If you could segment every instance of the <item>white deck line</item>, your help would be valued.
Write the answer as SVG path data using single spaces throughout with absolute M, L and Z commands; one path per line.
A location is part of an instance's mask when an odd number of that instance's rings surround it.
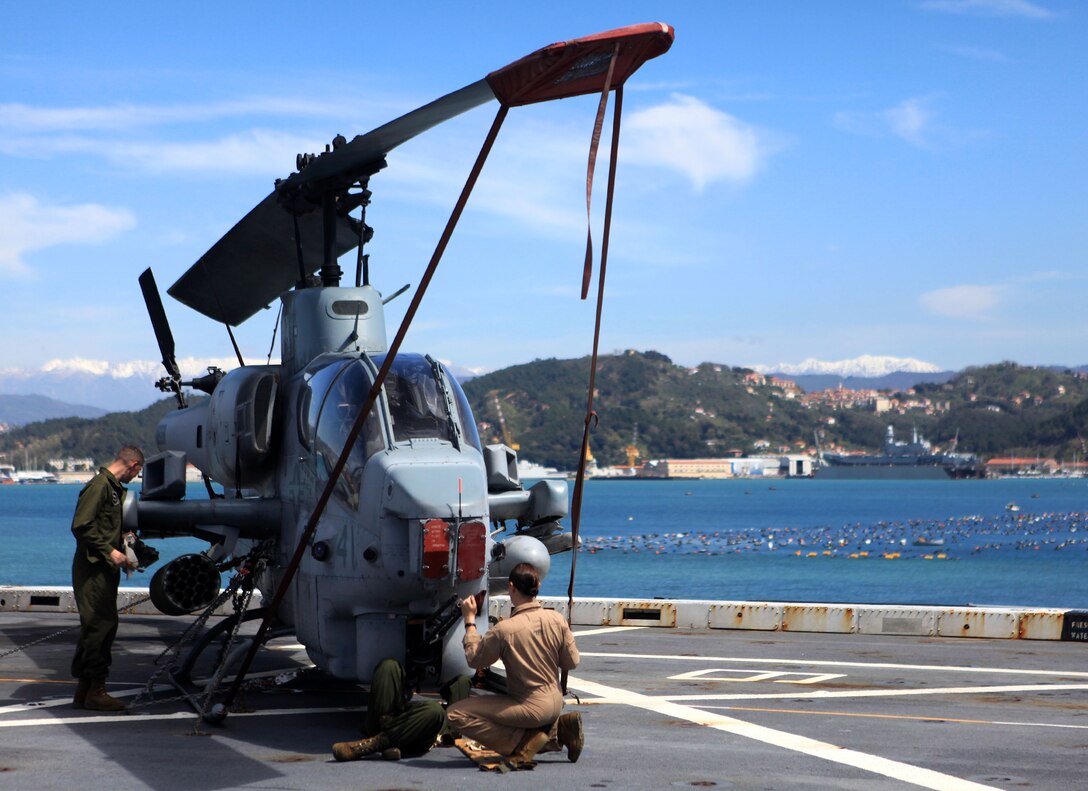
M 716 729 L 724 732 L 884 776 L 910 784 L 938 791 L 993 791 L 994 787 L 980 784 L 950 775 L 882 757 L 844 748 L 828 743 L 682 705 L 650 696 L 571 677 L 569 681 L 570 686 L 586 693 L 599 696 L 615 703 L 621 703 Z

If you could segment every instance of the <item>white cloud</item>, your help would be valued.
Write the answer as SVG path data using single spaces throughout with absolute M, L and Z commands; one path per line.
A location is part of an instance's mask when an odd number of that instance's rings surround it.
M 676 169 L 690 179 L 696 189 L 701 190 L 708 184 L 720 181 L 742 183 L 750 180 L 781 145 L 773 136 L 724 112 L 717 110 L 696 98 L 677 94 L 670 102 L 633 113 L 624 123 L 621 160 Z
M 148 172 L 271 173 L 280 174 L 290 170 L 299 151 L 320 151 L 329 140 L 290 132 L 266 131 L 282 124 L 284 118 L 300 119 L 308 126 L 319 118 L 322 125 L 351 120 L 343 96 L 334 101 L 268 97 L 257 97 L 202 104 L 152 105 L 129 104 L 95 107 L 44 107 L 16 103 L 0 104 L 0 153 L 15 157 L 43 159 L 67 155 L 99 157 L 114 165 Z M 368 113 L 386 118 L 403 110 L 402 103 L 394 104 L 380 96 L 367 98 Z M 226 132 L 220 131 L 226 122 L 249 127 Z M 217 131 L 202 135 L 210 127 Z M 364 128 L 370 122 L 359 122 Z
M 469 213 L 482 211 L 515 221 L 522 226 L 548 232 L 585 230 L 585 177 L 590 125 L 585 118 L 557 121 L 538 113 L 522 113 L 518 120 L 509 120 L 469 204 Z M 755 176 L 781 144 L 774 135 L 747 124 L 692 97 L 676 95 L 668 102 L 624 114 L 619 162 L 623 177 L 630 178 L 632 168 L 666 168 L 688 179 L 698 191 L 715 182 L 743 183 Z M 462 184 L 480 140 L 462 131 L 439 141 L 416 141 L 397 152 L 395 163 L 383 177 L 383 195 L 394 189 L 412 199 L 447 206 Z M 599 149 L 594 187 L 594 211 L 603 209 L 610 135 L 606 128 Z M 451 169 L 451 161 L 462 163 Z
M 981 320 L 990 318 L 993 312 L 1000 304 L 1005 287 L 1000 285 L 976 285 L 964 284 L 935 290 L 922 294 L 919 300 L 923 308 L 937 315 L 964 319 Z
M 111 146 L 103 152 L 115 164 L 133 166 L 142 171 L 152 173 L 179 172 L 220 174 L 224 173 L 283 174 L 293 169 L 296 154 L 303 151 L 313 151 L 315 147 L 313 139 L 263 130 L 252 130 L 247 132 L 204 142 L 129 144 Z
M 958 56 L 974 60 L 990 62 L 1008 62 L 1009 58 L 1003 53 L 997 50 L 987 48 L 972 46 L 950 46 L 944 48 L 949 52 Z
M 987 134 L 981 130 L 959 130 L 939 122 L 933 106 L 935 96 L 906 98 L 894 106 L 878 111 L 844 111 L 836 113 L 832 118 L 833 125 L 849 133 L 874 137 L 893 136 L 919 148 L 930 148 L 943 143 L 964 144 Z
M 902 139 L 912 144 L 921 146 L 926 144 L 925 136 L 932 120 L 932 113 L 927 105 L 927 100 L 912 98 L 904 101 L 894 107 L 884 111 L 883 116 L 891 132 Z
M 136 142 L 113 138 L 106 139 L 76 135 L 7 138 L 0 140 L 0 152 L 13 156 L 44 158 L 62 155 L 77 155 L 104 159 L 115 167 L 154 174 L 168 173 L 233 174 L 246 173 L 279 175 L 292 170 L 297 152 L 315 150 L 318 144 L 311 138 L 257 129 L 210 140 L 178 142 L 164 141 Z
M 293 132 L 271 131 L 272 123 L 202 138 L 197 130 L 201 124 L 228 119 L 267 121 L 268 117 L 327 118 L 344 119 L 344 103 L 258 97 L 206 104 L 158 105 L 129 104 L 99 107 L 44 107 L 15 103 L 0 104 L 0 153 L 24 158 L 47 158 L 66 155 L 100 157 L 115 166 L 151 173 L 280 173 L 299 151 L 319 151 L 324 142 Z M 690 96 L 675 94 L 669 102 L 631 113 L 624 119 L 623 162 L 673 169 L 686 176 L 698 190 L 718 181 L 742 183 L 751 179 L 782 144 L 772 135 Z M 537 135 L 553 155 L 559 145 L 554 124 L 543 124 Z M 176 127 L 170 136 L 149 137 L 155 129 Z M 371 114 L 382 113 L 368 100 Z M 384 101 L 382 107 L 395 115 L 394 108 Z
M 62 244 L 82 245 L 99 244 L 136 226 L 135 218 L 128 210 L 108 207 L 97 204 L 84 204 L 69 206 L 42 205 L 34 196 L 23 193 L 0 195 L 0 275 L 26 276 L 30 271 L 24 260 L 24 254 Z
M 1022 0 L 927 0 L 921 3 L 921 8 L 948 13 L 963 14 L 973 14 L 987 16 L 1014 16 L 1038 19 L 1050 18 L 1055 14 L 1038 4 Z
M 18 103 L 0 103 L 0 130 L 10 130 L 21 133 L 33 133 L 73 131 L 130 131 L 134 128 L 199 123 L 238 117 L 288 117 L 311 118 L 319 117 L 344 118 L 343 102 L 324 102 L 291 98 L 257 97 L 217 103 L 170 105 L 151 105 L 121 104 L 99 107 L 43 107 Z

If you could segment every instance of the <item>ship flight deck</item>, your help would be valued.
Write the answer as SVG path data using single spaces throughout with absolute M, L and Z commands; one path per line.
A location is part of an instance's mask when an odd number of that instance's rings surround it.
M 541 755 L 536 769 L 502 775 L 481 772 L 455 748 L 437 748 L 421 758 L 337 764 L 328 750 L 335 741 L 356 738 L 365 704 L 365 689 L 311 671 L 304 650 L 291 638 L 279 638 L 260 653 L 255 668 L 269 683 L 248 691 L 220 726 L 202 722 L 165 682 L 155 686 L 153 702 L 142 694 L 162 651 L 182 633 L 190 620 L 141 613 L 124 615 L 114 651 L 110 693 L 139 703 L 132 713 L 113 715 L 71 709 L 74 681 L 67 675 L 78 618 L 59 604 L 51 608 L 15 606 L 15 588 L 0 588 L 0 760 L 0 789 L 70 789 L 76 787 L 205 791 L 220 789 L 498 788 L 947 789 L 1080 788 L 1088 765 L 1088 677 L 1084 642 L 1053 637 L 1055 612 L 1011 611 L 1018 633 L 989 636 L 942 636 L 939 614 L 916 613 L 927 634 L 893 634 L 860 627 L 863 608 L 834 605 L 842 610 L 817 629 L 817 605 L 806 605 L 813 632 L 790 614 L 789 605 L 767 604 L 779 617 L 745 629 L 712 627 L 710 604 L 727 605 L 757 618 L 758 605 L 704 602 L 707 622 L 688 624 L 698 602 L 644 602 L 657 619 L 637 618 L 638 606 L 589 624 L 608 603 L 576 601 L 575 631 L 583 661 L 569 678 L 568 709 L 583 712 L 587 747 L 576 765 L 559 753 Z M 975 613 L 975 631 L 1007 621 L 995 610 Z M 893 609 L 889 624 L 905 624 L 903 611 Z M 505 602 L 496 599 L 492 612 L 501 616 Z M 843 630 L 846 609 L 855 628 Z

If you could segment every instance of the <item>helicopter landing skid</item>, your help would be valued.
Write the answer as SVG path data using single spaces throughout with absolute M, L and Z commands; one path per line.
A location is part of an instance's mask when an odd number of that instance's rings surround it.
M 253 637 L 239 635 L 238 631 L 245 622 L 264 619 L 268 608 L 257 608 L 229 616 L 204 633 L 189 651 L 182 662 L 168 674 L 169 681 L 195 711 L 199 715 L 208 722 L 219 723 L 226 717 L 226 709 L 220 704 L 209 705 L 210 698 L 224 679 L 231 665 L 237 664 Z M 194 672 L 209 649 L 215 649 L 218 653 L 207 676 L 195 676 Z M 270 628 L 263 637 L 262 643 L 294 633 L 293 628 L 281 625 Z M 192 688 L 202 689 L 203 693 L 194 693 Z

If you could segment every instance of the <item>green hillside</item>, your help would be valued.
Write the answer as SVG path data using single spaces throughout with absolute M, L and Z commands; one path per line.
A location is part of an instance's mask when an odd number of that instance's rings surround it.
M 0 458 L 11 459 L 20 464 L 24 458 L 36 459 L 42 467 L 49 458 L 94 458 L 98 464 L 108 463 L 118 449 L 127 444 L 136 444 L 151 453 L 156 447 L 155 436 L 158 423 L 165 414 L 177 408 L 174 398 L 166 398 L 140 411 L 111 413 L 99 418 L 61 418 L 35 422 L 0 434 Z
M 1084 373 L 1030 367 L 1009 363 L 965 369 L 946 383 L 920 384 L 905 392 L 882 391 L 882 413 L 871 400 L 857 400 L 850 409 L 824 396 L 792 392 L 745 369 L 709 363 L 688 369 L 657 352 L 628 352 L 600 357 L 594 405 L 598 420 L 591 435 L 591 451 L 600 464 L 625 463 L 627 447 L 635 445 L 640 459 L 714 457 L 743 454 L 813 451 L 817 435 L 822 446 L 861 450 L 879 450 L 889 423 L 903 439 L 915 429 L 944 450 L 958 437 L 960 450 L 978 453 L 984 458 L 1009 454 L 1088 459 L 1088 378 Z M 571 360 L 549 359 L 513 366 L 470 380 L 464 386 L 485 442 L 503 441 L 500 408 L 509 440 L 520 445 L 520 457 L 563 469 L 575 468 L 584 423 L 589 357 Z M 0 434 L 0 453 L 6 459 L 72 457 L 108 461 L 120 445 L 133 442 L 154 450 L 156 425 L 176 405 L 168 397 L 140 412 L 114 413 L 98 419 L 72 418 L 42 421 Z
M 988 457 L 1011 454 L 1086 458 L 1084 438 L 1088 437 L 1088 381 L 1083 374 L 1007 364 L 966 369 L 948 383 L 919 385 L 903 394 L 884 393 L 903 407 L 878 414 L 873 408 L 836 408 L 825 405 L 807 406 L 778 386 L 745 383 L 746 369 L 706 363 L 694 369 L 678 366 L 661 354 L 629 352 L 600 358 L 594 406 L 600 420 L 591 437 L 591 451 L 601 464 L 624 463 L 626 446 L 636 444 L 640 458 L 717 457 L 733 454 L 813 449 L 818 432 L 822 446 L 836 445 L 855 450 L 877 450 L 882 446 L 887 426 L 893 425 L 899 438 L 907 438 L 915 427 L 933 443 L 947 448 L 959 436 L 959 449 Z M 520 446 L 521 456 L 543 464 L 569 469 L 575 465 L 582 429 L 589 368 L 589 357 L 576 360 L 540 360 L 484 375 L 465 384 L 484 438 L 498 442 L 502 437 L 496 402 L 501 406 L 508 433 Z

